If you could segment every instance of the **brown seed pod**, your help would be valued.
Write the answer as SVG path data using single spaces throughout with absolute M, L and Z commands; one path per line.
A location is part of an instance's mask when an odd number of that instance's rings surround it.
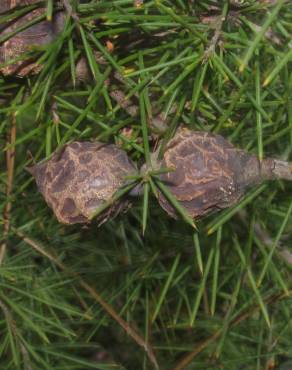
M 65 18 L 64 12 L 57 12 L 54 16 L 52 21 L 43 20 L 31 26 L 11 37 L 0 45 L 0 64 L 4 64 L 22 56 L 23 54 L 45 46 L 51 43 L 63 29 Z M 21 77 L 23 77 L 31 73 L 34 74 L 38 73 L 42 68 L 42 66 L 35 63 L 33 57 L 27 57 L 12 64 L 9 64 L 4 67 L 0 68 L 0 72 L 4 75 L 15 75 Z M 25 24 L 46 13 L 46 8 L 40 8 L 31 11 L 8 25 L 0 32 L 0 36 L 4 36 L 14 32 L 21 27 L 25 26 Z M 31 3 L 27 1 L 26 3 Z
M 0 14 L 3 13 L 4 13 L 17 7 L 21 7 L 23 6 L 30 5 L 41 2 L 41 0 L 1 0 Z
M 112 144 L 108 145 L 97 142 L 73 142 L 64 146 L 61 151 L 56 151 L 50 159 L 34 166 L 28 169 L 34 176 L 39 190 L 42 194 L 48 204 L 53 210 L 59 222 L 67 224 L 84 223 L 88 223 L 95 210 L 106 201 L 109 200 L 118 189 L 126 183 L 125 176 L 136 173 L 136 168 L 130 160 L 125 152 Z M 124 201 L 118 201 L 105 211 L 98 216 L 98 222 L 102 223 L 110 217 L 115 215 L 124 209 L 128 206 L 128 202 Z
M 196 132 L 182 127 L 169 142 L 164 153 L 160 166 L 174 169 L 174 171 L 161 175 L 161 178 L 175 197 L 193 218 L 198 218 L 212 212 L 229 207 L 237 203 L 251 185 L 258 184 L 265 180 L 279 178 L 292 180 L 292 167 L 290 163 L 269 158 L 261 161 L 255 156 L 236 148 L 221 136 L 205 132 Z M 167 199 L 160 193 L 158 201 L 170 216 L 176 217 L 176 212 Z

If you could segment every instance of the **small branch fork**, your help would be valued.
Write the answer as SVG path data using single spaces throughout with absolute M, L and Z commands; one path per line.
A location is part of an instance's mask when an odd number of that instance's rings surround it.
M 16 118 L 14 113 L 11 119 L 11 124 L 10 129 L 7 136 L 6 164 L 7 170 L 6 198 L 7 201 L 4 208 L 3 215 L 3 238 L 0 242 L 0 265 L 2 264 L 5 257 L 7 246 L 7 238 L 9 233 L 10 227 L 10 219 L 12 204 L 10 199 L 9 199 L 12 193 L 13 187 L 13 183 L 15 163 L 15 152 L 16 130 Z
M 212 57 L 215 52 L 216 47 L 220 39 L 222 28 L 227 17 L 228 6 L 227 2 L 223 8 L 222 14 L 218 16 L 214 19 L 213 23 L 215 30 L 215 31 L 211 40 L 210 41 L 208 46 L 204 53 L 203 61 L 206 62 Z
M 220 15 L 216 21 L 215 31 L 213 36 L 207 48 L 204 53 L 204 59 L 203 57 L 204 62 L 207 62 L 209 59 L 215 52 L 216 46 L 218 42 L 221 35 L 221 32 L 223 24 L 226 18 L 226 16 L 222 15 Z

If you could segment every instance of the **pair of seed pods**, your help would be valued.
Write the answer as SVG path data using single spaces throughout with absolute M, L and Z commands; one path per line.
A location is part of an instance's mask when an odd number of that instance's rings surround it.
M 160 179 L 174 197 L 192 218 L 196 219 L 218 210 L 232 206 L 240 200 L 248 188 L 265 180 L 281 178 L 292 181 L 292 166 L 287 162 L 270 158 L 260 161 L 257 157 L 235 147 L 221 136 L 210 133 L 190 130 L 182 127 L 178 129 L 174 137 L 168 142 L 161 160 L 155 159 L 155 169 L 171 169 L 167 172 L 161 171 Z M 49 160 L 37 164 L 29 169 L 35 178 L 38 188 L 60 222 L 67 224 L 88 223 L 98 208 L 109 202 L 117 192 L 126 185 L 130 176 L 137 174 L 137 168 L 124 151 L 115 145 L 96 142 L 71 142 L 55 152 Z M 98 215 L 98 222 L 102 223 L 128 207 L 130 198 L 126 196 L 117 200 Z M 171 202 L 159 191 L 158 200 L 163 209 L 172 217 L 177 217 L 177 213 Z M 133 190 L 132 194 L 138 195 L 142 192 Z

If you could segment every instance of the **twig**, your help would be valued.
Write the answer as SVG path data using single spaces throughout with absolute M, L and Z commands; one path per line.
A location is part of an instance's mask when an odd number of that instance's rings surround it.
M 220 37 L 223 23 L 225 20 L 226 19 L 225 16 L 220 15 L 216 21 L 215 32 L 207 48 L 204 53 L 203 61 L 206 62 L 208 61 L 210 57 L 214 54 L 216 46 Z
M 18 230 L 13 227 L 13 230 L 17 236 L 39 253 L 47 258 L 57 266 L 64 272 L 70 276 L 74 277 L 78 282 L 82 288 L 88 292 L 103 308 L 124 330 L 139 346 L 143 348 L 152 364 L 154 365 L 155 369 L 159 370 L 159 366 L 156 359 L 154 352 L 150 344 L 144 340 L 140 334 L 139 334 L 117 313 L 113 307 L 102 298 L 98 292 L 76 273 L 70 270 L 52 254 L 45 249 L 41 246 L 34 240 L 28 237 Z
M 10 217 L 12 205 L 10 198 L 12 192 L 13 184 L 14 173 L 15 161 L 15 152 L 16 130 L 16 118 L 14 113 L 11 119 L 11 126 L 7 138 L 6 162 L 7 172 L 6 196 L 7 202 L 5 205 L 3 213 L 3 224 L 4 222 L 3 231 L 3 238 L 0 242 L 0 265 L 2 264 L 5 257 L 7 246 L 7 237 L 9 232 L 10 226 Z
M 71 16 L 73 20 L 78 23 L 80 22 L 80 20 L 76 12 L 73 10 L 69 0 L 62 0 L 63 5 L 66 11 L 70 18 Z

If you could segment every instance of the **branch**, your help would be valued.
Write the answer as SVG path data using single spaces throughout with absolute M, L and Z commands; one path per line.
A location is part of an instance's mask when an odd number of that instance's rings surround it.
M 9 233 L 10 227 L 10 218 L 11 210 L 12 206 L 10 198 L 12 191 L 13 187 L 13 183 L 15 163 L 15 152 L 16 130 L 16 117 L 13 113 L 11 120 L 11 126 L 7 138 L 6 162 L 7 172 L 6 196 L 7 202 L 5 205 L 3 213 L 3 224 L 4 222 L 3 231 L 3 238 L 0 242 L 0 265 L 2 264 L 5 257 L 7 246 L 7 237 Z

